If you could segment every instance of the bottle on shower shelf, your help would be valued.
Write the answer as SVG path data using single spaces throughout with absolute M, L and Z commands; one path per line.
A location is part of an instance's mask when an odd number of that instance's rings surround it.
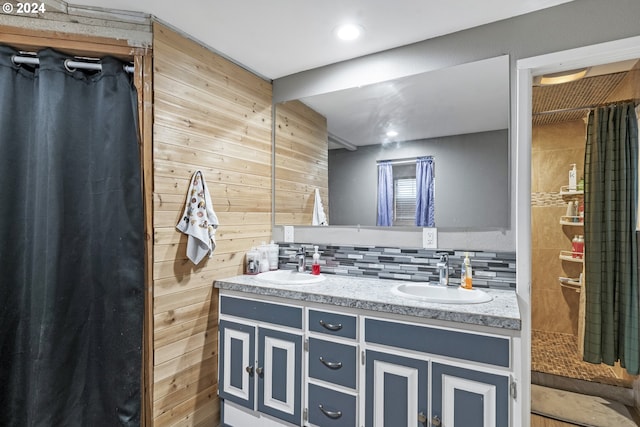
M 577 173 L 576 164 L 571 164 L 571 167 L 569 171 L 569 181 L 568 190 L 571 191 L 576 191 L 577 189 Z

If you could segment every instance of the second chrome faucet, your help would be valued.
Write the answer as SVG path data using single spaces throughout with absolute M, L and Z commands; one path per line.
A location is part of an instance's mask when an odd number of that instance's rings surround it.
M 303 273 L 306 271 L 306 253 L 304 247 L 301 247 L 298 251 L 296 255 L 297 261 L 298 262 L 297 271 Z
M 445 286 L 449 286 L 449 263 L 448 254 L 442 253 L 438 262 L 436 265 L 438 270 L 439 276 L 439 284 Z

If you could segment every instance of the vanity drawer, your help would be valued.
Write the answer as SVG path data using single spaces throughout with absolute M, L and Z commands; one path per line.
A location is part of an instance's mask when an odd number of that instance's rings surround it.
M 309 368 L 309 377 L 356 389 L 357 351 L 355 345 L 344 344 L 326 341 L 314 338 L 309 338 L 309 360 L 308 364 Z
M 510 367 L 510 339 L 506 337 L 478 334 L 388 321 L 370 318 L 366 318 L 365 323 L 365 342 L 374 343 L 439 355 L 503 367 Z
M 318 426 L 345 427 L 356 427 L 356 415 L 357 409 L 355 396 L 322 387 L 310 383 L 308 386 L 308 402 L 309 422 L 314 425 Z
M 356 337 L 357 326 L 356 317 L 351 315 L 309 309 L 308 314 L 308 327 L 310 331 L 316 332 L 339 337 L 355 339 Z
M 263 302 L 226 296 L 220 296 L 220 314 L 231 315 L 247 319 L 300 329 L 302 328 L 302 308 L 293 306 Z

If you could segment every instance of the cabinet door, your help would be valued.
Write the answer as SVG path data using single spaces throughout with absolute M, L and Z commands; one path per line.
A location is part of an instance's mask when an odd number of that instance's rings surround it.
M 508 394 L 509 376 L 497 375 L 433 362 L 432 367 L 433 384 L 432 389 L 432 416 L 440 418 L 443 426 L 452 427 L 507 427 L 509 423 L 509 398 Z
M 301 389 L 302 335 L 293 334 L 259 327 L 258 334 L 258 367 L 256 371 L 258 375 L 258 410 L 283 420 L 301 426 Z
M 255 327 L 224 320 L 219 321 L 219 394 L 221 398 L 229 400 L 253 410 L 255 401 L 254 402 L 255 342 Z
M 428 400 L 428 361 L 403 357 L 375 351 L 367 350 L 366 355 L 366 366 L 365 381 L 366 385 L 365 410 L 365 427 L 395 427 L 399 426 L 424 427 L 424 420 L 426 420 Z

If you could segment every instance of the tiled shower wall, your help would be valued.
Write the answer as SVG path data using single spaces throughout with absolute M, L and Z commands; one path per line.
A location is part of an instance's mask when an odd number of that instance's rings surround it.
M 583 120 L 535 126 L 532 133 L 532 194 L 531 198 L 532 230 L 532 280 L 531 287 L 532 309 L 532 328 L 537 330 L 578 335 L 579 294 L 574 290 L 561 287 L 558 277 L 578 277 L 582 270 L 582 264 L 559 260 L 560 250 L 571 250 L 571 240 L 575 234 L 583 234 L 583 227 L 560 225 L 560 217 L 566 214 L 567 203 L 559 194 L 561 186 L 568 184 L 568 172 L 572 163 L 577 163 L 578 179 L 583 176 L 585 133 L 585 124 Z
M 449 254 L 450 278 L 451 283 L 460 283 L 460 273 L 465 254 L 465 250 L 455 251 L 367 246 L 319 245 L 321 272 L 342 275 L 413 281 L 423 281 L 438 282 L 437 262 L 441 253 Z M 473 274 L 473 285 L 480 288 L 515 289 L 516 279 L 515 252 L 497 252 L 469 251 Z M 305 249 L 308 271 L 311 267 L 314 245 L 306 243 L 279 243 L 280 249 L 279 269 L 295 269 L 297 264 L 295 255 L 301 246 Z

